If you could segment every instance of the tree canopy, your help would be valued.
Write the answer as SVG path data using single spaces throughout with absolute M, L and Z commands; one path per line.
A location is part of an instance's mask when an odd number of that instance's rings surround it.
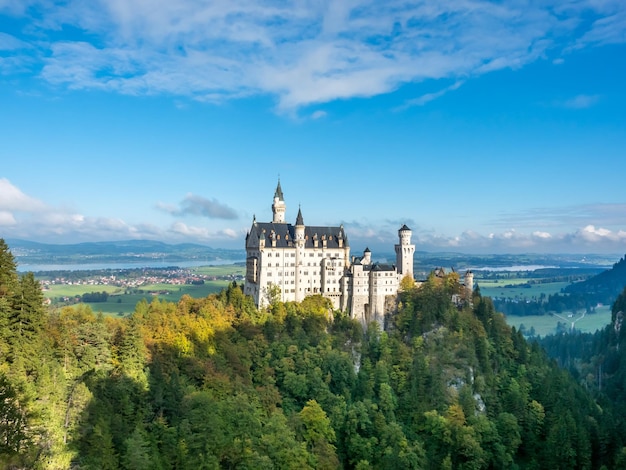
M 32 274 L 18 276 L 8 247 L 0 243 L 0 467 L 46 469 L 200 469 L 204 468 L 369 469 L 501 469 L 614 468 L 626 458 L 618 415 L 608 402 L 599 402 L 565 370 L 549 359 L 537 343 L 529 344 L 477 290 L 472 301 L 459 306 L 451 301 L 460 288 L 458 276 L 430 277 L 421 287 L 404 282 L 396 313 L 389 318 L 385 332 L 375 322 L 364 329 L 344 312 L 333 311 L 326 298 L 313 296 L 300 303 L 275 301 L 258 311 L 235 282 L 219 293 L 202 298 L 183 297 L 176 303 L 158 300 L 139 302 L 129 318 L 102 317 L 83 305 L 49 311 L 43 305 L 41 291 Z

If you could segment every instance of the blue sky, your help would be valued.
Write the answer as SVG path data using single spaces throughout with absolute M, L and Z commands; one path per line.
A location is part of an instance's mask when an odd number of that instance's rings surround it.
M 0 0 L 0 237 L 56 243 L 125 239 L 154 239 L 172 243 L 195 242 L 217 247 L 241 248 L 252 220 L 270 221 L 272 197 L 279 176 L 287 205 L 287 221 L 293 223 L 300 206 L 307 225 L 344 225 L 353 249 L 392 250 L 401 224 L 410 226 L 418 250 L 476 253 L 626 253 L 626 4 L 621 0 L 510 1 L 450 0 L 415 2 L 396 1 L 100 0 L 88 1 Z

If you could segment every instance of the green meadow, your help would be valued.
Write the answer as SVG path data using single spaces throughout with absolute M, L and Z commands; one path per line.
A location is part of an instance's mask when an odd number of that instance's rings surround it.
M 583 315 L 582 313 L 575 314 L 571 313 L 563 313 L 558 316 L 554 315 L 532 316 L 507 316 L 506 320 L 509 325 L 519 329 L 522 324 L 527 332 L 533 327 L 537 336 L 544 336 L 557 333 L 557 323 L 565 323 L 570 330 L 573 323 L 576 330 L 587 333 L 593 333 L 600 329 L 604 328 L 611 322 L 611 310 L 610 306 L 603 306 L 597 308 L 595 313 Z
M 566 282 L 549 282 L 549 279 L 531 279 L 537 283 L 528 284 L 529 278 L 514 278 L 510 279 L 486 280 L 479 279 L 475 282 L 480 288 L 481 295 L 491 297 L 518 299 L 538 299 L 543 294 L 547 296 L 558 293 L 570 283 Z
M 190 269 L 193 273 L 216 278 L 207 280 L 203 284 L 195 285 L 190 284 L 178 285 L 160 283 L 145 285 L 137 288 L 129 289 L 121 287 L 105 285 L 53 285 L 48 289 L 44 290 L 44 296 L 51 299 L 54 306 L 60 307 L 65 304 L 58 300 L 64 297 L 73 298 L 92 292 L 107 292 L 109 296 L 106 302 L 84 302 L 96 313 L 100 312 L 106 315 L 126 316 L 130 314 L 135 310 L 136 304 L 144 299 L 150 302 L 156 298 L 173 302 L 177 302 L 182 296 L 187 295 L 197 298 L 205 297 L 210 294 L 221 292 L 231 281 L 223 277 L 243 275 L 245 271 L 244 267 L 236 265 L 226 265 L 224 266 L 205 266 Z

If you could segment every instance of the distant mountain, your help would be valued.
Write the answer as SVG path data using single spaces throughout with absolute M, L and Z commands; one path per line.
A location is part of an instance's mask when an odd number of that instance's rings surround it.
M 190 243 L 176 244 L 169 244 L 152 240 L 131 240 L 100 242 L 89 242 L 73 244 L 49 244 L 17 239 L 5 239 L 18 265 L 47 264 L 80 264 L 141 262 L 146 260 L 166 262 L 232 260 L 243 260 L 245 256 L 245 250 L 216 249 L 208 246 Z

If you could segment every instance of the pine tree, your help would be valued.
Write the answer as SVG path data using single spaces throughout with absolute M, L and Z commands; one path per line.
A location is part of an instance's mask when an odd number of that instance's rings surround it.
M 8 246 L 4 240 L 0 238 L 0 299 L 11 295 L 17 287 L 18 279 L 15 260 Z

